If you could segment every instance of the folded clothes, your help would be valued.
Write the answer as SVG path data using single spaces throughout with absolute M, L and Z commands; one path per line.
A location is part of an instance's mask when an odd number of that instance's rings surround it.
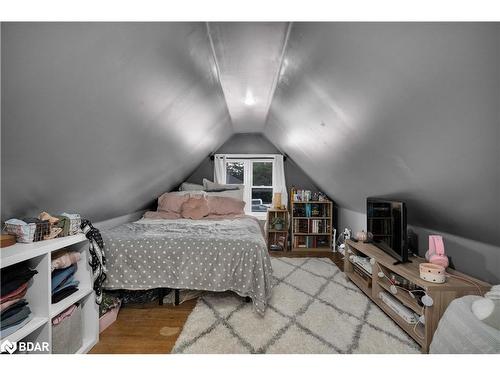
M 1 303 L 0 304 L 0 313 L 5 311 L 6 310 L 11 306 L 13 305 L 22 299 L 23 298 L 17 298 Z
M 62 312 L 52 319 L 52 323 L 53 325 L 57 325 L 61 323 L 64 320 L 72 315 L 74 311 L 78 308 L 78 304 L 74 304 Z
M 1 312 L 0 317 L 0 321 L 2 322 L 9 317 L 16 314 L 18 312 L 25 306 L 29 304 L 28 303 L 25 299 L 22 299 L 17 302 L 4 311 Z
M 4 304 L 2 303 L 15 299 L 23 298 L 27 291 L 28 286 L 27 282 L 23 284 L 18 288 L 10 293 L 1 296 L 0 299 L 0 303 Z
M 18 289 L 21 286 L 29 281 L 34 275 L 38 273 L 36 270 L 31 270 L 29 269 L 21 273 L 17 276 L 6 282 L 2 282 L 0 288 L 0 295 L 3 297 Z
M 10 335 L 18 330 L 24 326 L 34 317 L 31 313 L 30 315 L 21 321 L 9 327 L 6 327 L 0 326 L 0 339 L 2 339 Z
M 77 267 L 75 263 L 69 267 L 62 269 L 57 269 L 52 272 L 52 291 L 53 291 L 66 281 L 68 279 L 72 277 L 76 271 Z
M 58 292 L 63 289 L 71 286 L 75 286 L 75 287 L 79 285 L 79 281 L 74 279 L 72 276 L 71 278 L 62 283 L 61 285 L 54 290 L 53 289 L 52 294 L 56 294 Z
M 78 288 L 74 286 L 70 286 L 63 289 L 52 295 L 52 304 L 57 303 L 62 300 L 69 296 L 79 290 L 78 289 Z
M 31 270 L 27 262 L 24 262 L 17 264 L 4 268 L 0 274 L 0 283 L 3 284 L 11 281 L 20 277 L 21 276 L 29 274 Z
M 72 265 L 77 263 L 81 258 L 81 254 L 77 251 L 72 251 L 62 250 L 56 252 L 52 254 L 51 267 L 52 270 L 66 268 Z
M 22 309 L 17 310 L 16 313 L 0 321 L 0 326 L 1 324 L 2 329 L 7 328 L 20 322 L 30 315 L 31 311 L 29 307 L 30 306 L 24 306 L 20 308 Z

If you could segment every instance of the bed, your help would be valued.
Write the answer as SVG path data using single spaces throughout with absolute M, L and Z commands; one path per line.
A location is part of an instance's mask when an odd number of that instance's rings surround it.
M 229 219 L 144 219 L 102 231 L 107 261 L 107 278 L 104 285 L 104 289 L 117 289 L 140 290 L 159 288 L 183 289 L 213 291 L 232 291 L 243 297 L 250 297 L 256 312 L 263 315 L 272 289 L 272 268 L 264 237 L 258 222 L 254 217 L 242 216 Z

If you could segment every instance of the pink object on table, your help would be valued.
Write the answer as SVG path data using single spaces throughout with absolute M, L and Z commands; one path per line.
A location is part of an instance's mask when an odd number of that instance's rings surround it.
M 447 255 L 446 257 L 445 251 L 444 244 L 442 236 L 436 235 L 429 235 L 429 248 L 424 257 L 431 263 L 442 266 L 447 269 L 449 262 Z

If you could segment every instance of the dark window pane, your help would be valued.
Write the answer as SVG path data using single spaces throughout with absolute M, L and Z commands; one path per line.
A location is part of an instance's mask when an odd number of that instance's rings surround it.
M 272 162 L 253 162 L 253 186 L 272 186 Z
M 226 183 L 229 184 L 243 184 L 244 182 L 244 166 L 242 162 L 228 162 L 226 166 Z
M 252 212 L 266 212 L 268 207 L 271 207 L 272 203 L 272 198 L 273 192 L 272 188 L 252 188 Z

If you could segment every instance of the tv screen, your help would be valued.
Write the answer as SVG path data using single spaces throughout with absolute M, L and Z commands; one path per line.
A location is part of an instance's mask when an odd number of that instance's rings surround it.
M 406 207 L 405 202 L 374 198 L 367 198 L 367 231 L 372 233 L 374 244 L 381 249 L 399 261 L 404 262 L 408 261 L 407 231 L 406 214 Z

